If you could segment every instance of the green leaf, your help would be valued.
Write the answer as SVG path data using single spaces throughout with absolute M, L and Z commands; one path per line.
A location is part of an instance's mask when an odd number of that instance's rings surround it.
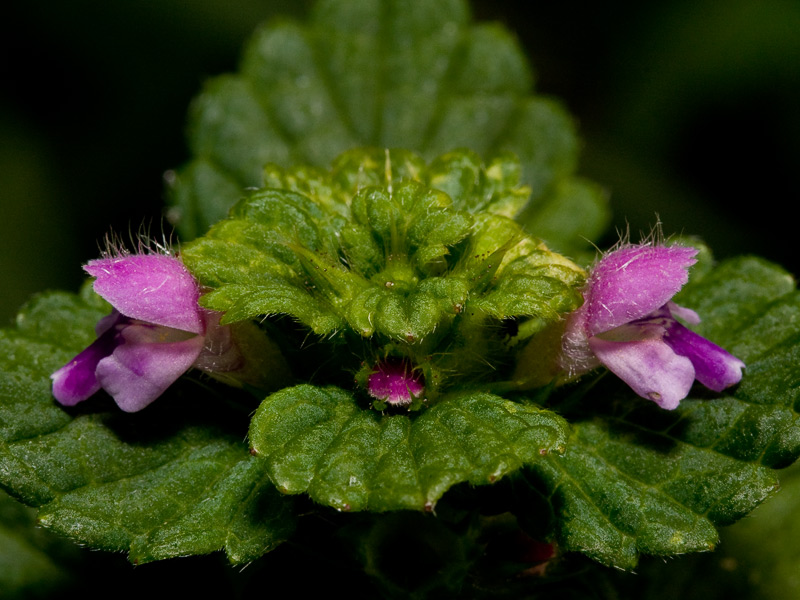
M 717 527 L 742 518 L 779 487 L 775 469 L 788 465 L 800 456 L 800 432 L 797 363 L 800 353 L 800 297 L 791 278 L 780 268 L 758 259 L 744 258 L 726 262 L 686 287 L 678 302 L 697 311 L 703 320 L 699 332 L 731 350 L 747 364 L 741 385 L 716 396 L 698 385 L 674 412 L 661 410 L 623 390 L 624 386 L 610 377 L 583 396 L 564 455 L 550 457 L 534 465 L 535 478 L 552 492 L 552 501 L 558 518 L 557 537 L 566 550 L 578 550 L 605 564 L 629 570 L 636 565 L 639 553 L 668 555 L 712 549 L 717 544 Z
M 211 80 L 191 107 L 189 143 L 194 159 L 179 172 L 172 189 L 170 215 L 185 241 L 203 233 L 239 197 L 233 189 L 262 185 L 261 167 L 270 162 L 280 165 L 326 165 L 339 154 L 354 147 L 410 148 L 429 159 L 457 148 L 470 148 L 485 158 L 509 151 L 521 159 L 521 181 L 530 187 L 531 203 L 522 220 L 537 235 L 536 225 L 544 226 L 548 243 L 568 253 L 586 249 L 581 238 L 592 239 L 608 224 L 606 198 L 574 177 L 578 148 L 573 121 L 557 103 L 532 94 L 530 69 L 515 39 L 499 24 L 471 24 L 466 3 L 461 0 L 372 0 L 354 5 L 346 0 L 318 1 L 308 25 L 283 22 L 262 27 L 245 47 L 240 72 Z M 521 203 L 513 202 L 516 213 Z
M 268 466 L 268 473 L 277 487 L 288 494 L 308 493 L 316 502 L 347 511 L 431 510 L 447 489 L 462 481 L 477 485 L 490 484 L 522 466 L 540 462 L 547 453 L 563 451 L 567 424 L 554 413 L 482 393 L 446 397 L 423 414 L 386 416 L 361 408 L 349 393 L 335 387 L 323 388 L 303 385 L 276 392 L 263 402 L 252 420 L 249 437 L 254 451 Z
M 240 436 L 244 424 L 225 425 L 235 417 L 228 406 L 190 381 L 174 386 L 150 408 L 132 415 L 123 414 L 106 398 L 98 396 L 69 411 L 56 404 L 50 392 L 50 375 L 94 339 L 93 326 L 108 309 L 88 291 L 81 298 L 62 293 L 49 293 L 36 299 L 19 313 L 17 330 L 0 332 L 0 485 L 24 503 L 39 508 L 39 521 L 46 527 L 95 548 L 129 552 L 132 562 L 143 562 L 180 555 L 207 553 L 224 547 L 232 563 L 249 562 L 278 545 L 295 528 L 290 501 L 279 494 L 266 478 L 262 462 L 251 457 Z
M 681 556 L 673 560 L 654 559 L 642 561 L 635 574 L 615 574 L 617 597 L 647 600 L 671 600 L 675 598 L 690 600 L 778 600 L 800 597 L 800 546 L 796 543 L 800 532 L 800 521 L 796 518 L 800 507 L 800 463 L 782 472 L 780 491 L 767 502 L 757 508 L 745 519 L 721 530 L 721 543 L 714 553 Z

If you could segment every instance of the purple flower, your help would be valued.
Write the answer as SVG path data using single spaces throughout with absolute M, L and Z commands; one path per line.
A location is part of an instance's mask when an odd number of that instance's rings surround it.
M 718 392 L 740 381 L 744 363 L 721 348 L 695 333 L 677 321 L 678 316 L 692 325 L 701 321 L 694 311 L 679 306 L 670 300 L 688 281 L 688 268 L 695 263 L 696 249 L 678 246 L 628 245 L 607 254 L 595 265 L 583 290 L 584 304 L 568 317 L 562 344 L 561 365 L 572 375 L 578 375 L 602 364 L 622 379 L 640 396 L 652 400 L 665 409 L 674 409 L 688 393 L 695 379 L 707 387 Z
M 421 396 L 424 390 L 421 374 L 415 373 L 409 363 L 403 360 L 395 360 L 389 359 L 378 364 L 375 371 L 368 376 L 367 389 L 370 395 L 391 405 L 401 406 L 409 404 L 417 397 Z
M 242 358 L 237 346 L 232 343 L 230 329 L 219 325 L 220 313 L 203 309 L 197 303 L 200 293 L 199 285 L 177 257 L 158 254 L 136 254 L 91 260 L 84 268 L 95 279 L 94 290 L 112 305 L 113 312 L 99 321 L 96 327 L 98 339 L 63 367 L 52 374 L 54 396 L 63 405 L 71 406 L 86 399 L 102 388 L 111 395 L 122 410 L 129 412 L 141 410 L 159 396 L 188 369 L 194 367 L 209 371 L 232 371 L 240 366 Z

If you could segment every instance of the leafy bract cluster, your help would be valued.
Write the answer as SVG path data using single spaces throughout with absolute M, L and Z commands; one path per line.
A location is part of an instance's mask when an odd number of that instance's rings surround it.
M 470 151 L 451 152 L 428 163 L 409 151 L 351 150 L 337 159 L 329 171 L 306 166 L 285 170 L 270 164 L 265 171 L 266 188 L 254 190 L 232 208 L 229 217 L 183 248 L 181 257 L 200 282 L 211 290 L 200 300 L 203 306 L 226 313 L 222 323 L 282 314 L 290 315 L 319 335 L 352 343 L 356 339 L 369 340 L 375 356 L 396 354 L 423 368 L 431 392 L 453 375 L 476 377 L 475 367 L 479 362 L 493 366 L 504 335 L 500 323 L 513 319 L 524 337 L 578 306 L 583 270 L 549 249 L 512 219 L 527 202 L 527 190 L 519 185 L 519 165 L 514 158 L 503 154 L 485 165 Z

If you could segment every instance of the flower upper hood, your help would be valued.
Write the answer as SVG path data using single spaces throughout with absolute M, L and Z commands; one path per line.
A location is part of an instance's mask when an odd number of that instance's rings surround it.
M 154 254 L 138 254 L 93 260 L 83 267 L 87 273 L 95 278 L 94 290 L 118 311 L 129 318 L 196 334 L 204 334 L 205 326 L 202 311 L 197 302 L 200 295 L 199 285 L 180 260 L 170 255 Z

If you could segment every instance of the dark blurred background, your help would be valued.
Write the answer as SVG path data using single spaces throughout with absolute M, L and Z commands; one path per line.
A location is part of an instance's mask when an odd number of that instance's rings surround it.
M 800 164 L 800 2 L 789 0 L 674 0 L 667 2 L 496 2 L 473 0 L 476 18 L 501 21 L 516 33 L 534 65 L 537 92 L 561 98 L 578 122 L 584 143 L 580 172 L 610 190 L 615 227 L 648 230 L 659 214 L 666 233 L 696 234 L 707 240 L 719 258 L 742 253 L 760 253 L 799 274 L 800 260 L 790 247 L 794 236 L 793 210 L 800 198 L 796 167 Z M 121 0 L 110 2 L 14 1 L 0 21 L 0 278 L 0 326 L 9 325 L 17 308 L 31 293 L 52 287 L 76 290 L 82 280 L 80 264 L 97 255 L 104 236 L 111 230 L 127 235 L 144 224 L 159 233 L 164 194 L 163 173 L 187 160 L 184 130 L 186 107 L 208 77 L 235 69 L 241 45 L 260 21 L 281 14 L 303 16 L 311 2 L 283 0 Z M 602 244 L 615 242 L 614 232 Z

